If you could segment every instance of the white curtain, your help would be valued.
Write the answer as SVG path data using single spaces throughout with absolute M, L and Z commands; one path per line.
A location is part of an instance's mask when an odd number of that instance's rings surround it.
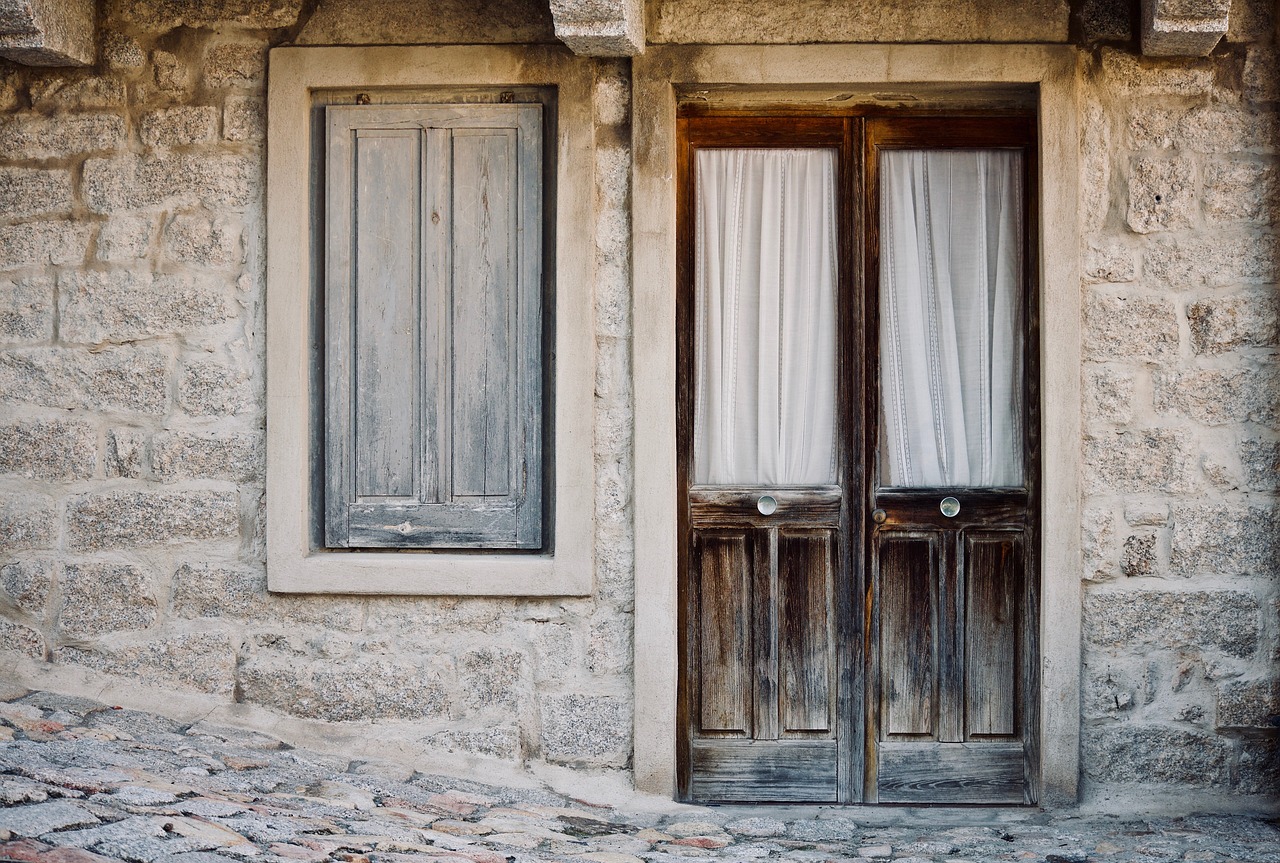
M 705 149 L 697 151 L 695 269 L 696 317 L 694 479 L 699 484 L 766 485 L 822 485 L 836 481 L 835 422 L 835 286 L 836 282 L 835 151 L 814 149 Z
M 1022 180 L 1021 153 L 1007 150 L 901 150 L 881 153 L 880 343 L 882 420 L 882 481 L 891 486 L 1019 486 L 1023 481 L 1021 416 Z

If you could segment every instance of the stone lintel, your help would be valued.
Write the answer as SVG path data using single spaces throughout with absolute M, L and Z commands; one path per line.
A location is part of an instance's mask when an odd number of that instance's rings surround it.
M 1208 56 L 1228 30 L 1231 0 L 1142 0 L 1141 46 L 1143 54 L 1150 56 Z
M 641 0 L 549 0 L 556 36 L 576 54 L 588 56 L 633 56 L 643 53 L 645 43 L 644 4 Z
M 95 19 L 95 0 L 0 0 L 0 56 L 28 65 L 43 66 L 88 66 L 96 62 Z

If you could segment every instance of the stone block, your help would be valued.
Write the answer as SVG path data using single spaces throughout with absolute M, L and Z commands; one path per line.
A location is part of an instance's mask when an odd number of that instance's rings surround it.
M 1112 201 L 1111 188 L 1112 155 L 1111 140 L 1111 121 L 1106 111 L 1098 102 L 1091 100 L 1084 103 L 1080 134 L 1081 167 L 1080 176 L 1080 225 L 1083 230 L 1090 231 L 1100 230 L 1107 222 Z
M 51 562 L 44 560 L 17 560 L 0 567 L 0 594 L 9 603 L 21 611 L 36 617 L 43 616 L 53 579 Z
M 640 0 L 549 0 L 556 36 L 576 54 L 597 57 L 633 56 L 644 52 L 645 44 L 645 4 Z
M 40 660 L 44 658 L 44 640 L 39 633 L 27 626 L 0 618 L 0 651 L 8 651 L 22 654 L 34 659 Z
M 89 244 L 92 227 L 85 223 L 46 221 L 7 226 L 0 226 L 0 271 L 21 267 L 78 263 L 84 260 Z
M 195 360 L 184 363 L 179 377 L 178 404 L 189 414 L 196 416 L 234 415 L 250 410 L 255 405 L 254 392 L 248 373 L 215 360 Z
M 1280 509 L 1270 506 L 1223 503 L 1179 504 L 1173 508 L 1172 567 L 1176 574 L 1188 576 L 1198 573 L 1210 573 L 1227 576 L 1249 574 L 1272 575 L 1280 572 Z
M 218 633 L 175 633 L 160 639 L 138 643 L 103 643 L 92 648 L 76 646 L 61 646 L 54 651 L 54 662 L 85 667 L 109 674 L 129 678 L 151 687 L 184 689 L 229 697 L 233 691 L 236 660 L 235 650 L 226 635 Z
M 0 216 L 11 219 L 33 216 L 69 213 L 73 205 L 72 178 L 70 171 L 58 169 L 0 167 Z
M 1255 491 L 1275 492 L 1280 490 L 1280 441 L 1254 438 L 1242 440 L 1239 449 L 1240 461 L 1248 488 Z
M 117 428 L 108 430 L 106 442 L 105 459 L 105 473 L 108 478 L 142 478 L 145 468 L 145 459 L 147 434 L 135 429 Z
M 94 475 L 98 443 L 98 433 L 95 427 L 86 423 L 63 420 L 34 420 L 0 426 L 0 473 L 44 480 L 69 481 L 89 478 Z
M 224 103 L 223 114 L 223 136 L 229 141 L 260 141 L 264 139 L 266 126 L 265 107 L 261 96 L 250 96 L 228 95 Z
M 1128 181 L 1128 208 L 1126 221 L 1131 230 L 1140 233 L 1187 228 L 1192 227 L 1197 195 L 1193 165 L 1189 159 L 1173 159 L 1136 157 L 1131 160 Z
M 159 90 L 172 96 L 180 96 L 191 88 L 191 70 L 178 56 L 171 52 L 164 50 L 157 50 L 152 52 L 151 57 L 154 83 Z
M 1150 56 L 1183 57 L 1207 57 L 1228 31 L 1231 0 L 1140 0 L 1141 18 L 1140 39 L 1143 53 Z
M 152 439 L 151 461 L 153 474 L 164 482 L 182 479 L 213 479 L 247 483 L 262 483 L 264 479 L 264 437 L 258 433 L 190 432 L 158 432 Z
M 1255 222 L 1269 224 L 1273 222 L 1280 207 L 1280 185 L 1275 164 L 1271 161 L 1215 160 L 1207 163 L 1203 170 L 1204 184 L 1203 209 L 1205 217 L 1212 223 Z
M 32 549 L 45 549 L 52 548 L 57 536 L 58 528 L 57 514 L 52 501 L 37 495 L 25 493 L 21 494 L 0 494 L 0 553 L 4 553 Z
M 1100 494 L 1162 491 L 1174 494 L 1184 494 L 1195 488 L 1195 480 L 1191 472 L 1196 448 L 1194 438 L 1186 430 L 1157 428 L 1087 436 L 1084 441 L 1085 483 L 1089 491 Z
M 1098 283 L 1124 283 L 1134 281 L 1136 274 L 1136 270 L 1133 251 L 1126 245 L 1113 239 L 1095 237 L 1090 239 L 1086 245 L 1084 257 L 1084 276 L 1086 281 Z
M 1252 134 L 1257 125 L 1257 120 L 1243 108 L 1218 104 L 1211 104 L 1194 108 L 1182 115 L 1173 134 L 1180 148 L 1199 153 L 1212 154 L 1245 150 L 1256 143 Z
M 57 800 L 19 807 L 0 809 L 0 828 L 18 836 L 34 837 L 61 830 L 98 824 L 100 820 L 90 813 L 87 808 L 69 801 Z
M 240 264 L 243 259 L 240 225 L 235 221 L 219 217 L 212 218 L 193 214 L 179 214 L 171 217 L 165 225 L 163 239 L 166 256 L 172 260 L 215 267 L 223 267 Z
M 262 178 L 258 161 L 241 155 L 217 154 L 163 153 L 146 156 L 125 155 L 110 159 L 93 158 L 85 162 L 82 184 L 86 203 L 92 211 L 109 214 L 121 209 L 176 208 L 203 206 L 212 210 L 243 209 L 260 191 Z
M 1085 358 L 1095 360 L 1102 359 L 1133 358 L 1154 361 L 1168 361 L 1177 355 L 1179 344 L 1179 330 L 1178 317 L 1172 303 L 1165 298 L 1137 296 L 1115 296 L 1102 289 L 1093 289 L 1085 300 Z
M 124 118 L 118 114 L 86 113 L 49 116 L 34 114 L 20 114 L 0 118 L 0 140 L 5 140 L 5 154 L 10 160 L 57 159 L 97 152 L 116 150 L 124 144 L 126 131 Z
M 1225 787 L 1230 781 L 1231 745 L 1226 739 L 1196 731 L 1127 722 L 1102 726 L 1084 726 L 1081 759 L 1087 775 L 1105 783 L 1155 783 L 1174 784 L 1185 787 Z
M 1129 370 L 1090 365 L 1086 367 L 1084 376 L 1085 415 L 1087 420 L 1096 421 L 1100 420 L 1120 424 L 1128 423 L 1134 416 L 1135 385 L 1133 373 Z
M 194 330 L 226 322 L 236 314 L 232 302 L 218 280 L 166 275 L 139 274 L 125 271 L 101 272 L 64 272 L 59 278 L 60 310 L 60 335 L 64 341 L 88 344 L 129 341 L 168 335 L 190 336 Z
M 1130 3 L 1125 0 L 1084 0 L 1079 6 L 1078 13 L 1082 39 L 1086 45 L 1100 41 L 1128 41 L 1133 38 Z
M 1159 565 L 1156 533 L 1147 533 L 1128 536 L 1123 545 L 1121 559 L 1121 574 L 1126 577 L 1149 577 L 1159 574 Z
M 35 66 L 90 66 L 97 58 L 95 35 L 95 3 L 91 0 L 25 0 L 21 2 L 0 4 L 0 55 L 23 64 Z
M 1280 302 L 1271 291 L 1212 297 L 1189 304 L 1187 311 L 1193 351 L 1198 354 L 1215 354 L 1240 348 L 1259 347 L 1274 347 L 1280 344 Z
M 1143 273 L 1150 283 L 1177 288 L 1199 285 L 1218 287 L 1244 282 L 1267 283 L 1275 281 L 1280 270 L 1280 247 L 1275 238 L 1267 234 L 1258 234 L 1251 236 L 1231 236 L 1208 239 L 1181 238 L 1177 239 L 1155 238 L 1146 247 L 1143 259 Z
M 579 759 L 621 761 L 629 755 L 631 744 L 631 714 L 628 704 L 622 699 L 611 696 L 571 694 L 542 697 L 539 702 L 542 728 L 542 742 L 544 754 L 551 761 L 574 761 Z
M 323 596 L 289 596 L 268 594 L 265 573 L 259 570 L 231 569 L 185 562 L 178 567 L 173 577 L 171 600 L 174 614 L 185 619 L 215 618 L 319 627 L 326 631 L 357 631 L 361 628 L 362 606 L 360 601 Z
M 33 108 L 43 111 L 81 110 L 124 107 L 126 103 L 126 88 L 124 82 L 116 78 L 78 75 L 67 75 L 64 71 L 54 75 L 32 81 L 28 87 Z
M 1222 728 L 1274 729 L 1280 726 L 1280 682 L 1270 679 L 1266 680 L 1243 681 L 1239 680 L 1225 681 L 1218 687 L 1216 727 Z
M 132 565 L 107 563 L 79 563 L 64 566 L 59 580 L 63 602 L 57 619 L 61 632 L 77 635 L 100 635 L 148 628 L 156 622 L 158 611 L 150 576 L 141 569 Z
M 622 126 L 630 123 L 631 107 L 631 89 L 629 76 L 623 68 L 612 74 L 606 73 L 599 76 L 595 84 L 593 101 L 595 113 L 596 124 L 610 126 Z
M 1230 656 L 1247 657 L 1253 655 L 1259 640 L 1259 602 L 1249 592 L 1229 590 L 1182 591 L 1094 590 L 1086 594 L 1084 608 L 1085 640 L 1098 647 L 1120 652 L 1139 651 L 1145 646 L 1168 649 L 1220 651 Z
M 67 522 L 70 547 L 79 550 L 138 547 L 237 536 L 239 529 L 238 493 L 232 492 L 197 491 L 164 493 L 131 491 L 115 491 L 80 496 L 68 503 Z
M 1185 416 L 1210 426 L 1233 423 L 1252 422 L 1276 428 L 1277 418 L 1275 394 L 1280 386 L 1280 374 L 1237 368 L 1220 370 L 1158 371 L 1153 374 L 1155 407 L 1161 414 Z
M 504 708 L 515 711 L 526 697 L 524 677 L 524 656 L 517 651 L 491 648 L 484 648 L 466 653 L 460 661 L 460 689 L 467 704 L 474 709 L 483 709 L 491 707 Z
M 1140 501 L 1130 501 L 1125 504 L 1124 514 L 1125 522 L 1131 526 L 1167 526 L 1169 518 L 1169 508 L 1167 504 L 1161 503 L 1148 503 Z
M 1274 45 L 1252 45 L 1247 48 L 1243 77 L 1244 96 L 1249 102 L 1274 102 L 1280 99 L 1280 52 Z
M 214 43 L 206 50 L 203 68 L 204 83 L 210 88 L 243 87 L 261 84 L 266 70 L 266 45 L 259 43 Z
M 121 347 L 93 352 L 74 348 L 38 348 L 16 349 L 0 355 L 0 399 L 61 408 L 84 408 L 163 415 L 168 405 L 169 360 L 161 351 L 149 348 Z
M 1136 150 L 1168 149 L 1178 140 L 1177 125 L 1184 110 L 1166 105 L 1160 100 L 1153 104 L 1139 103 L 1131 107 L 1128 118 L 1128 129 L 1129 149 Z
M 0 340 L 11 342 L 35 342 L 51 340 L 53 335 L 53 280 L 42 275 L 27 278 L 9 279 L 0 278 Z
M 425 9 L 419 0 L 380 0 L 377 15 L 370 15 L 367 0 L 326 0 L 311 13 L 296 40 L 299 45 L 358 44 L 485 44 L 554 43 L 555 37 L 549 3 L 538 0 L 506 0 L 500 5 L 482 6 L 468 0 L 438 0 L 434 6 Z
M 314 662 L 302 662 L 291 656 L 274 657 L 264 652 L 249 654 L 239 669 L 238 681 L 242 700 L 299 717 L 334 722 L 364 722 L 380 718 L 417 720 L 443 717 L 448 714 L 450 685 L 447 676 L 431 664 L 364 656 L 342 659 L 325 658 Z
M 1274 795 L 1276 787 L 1280 787 L 1280 741 L 1272 737 L 1262 739 L 1246 738 L 1241 743 L 1238 771 L 1239 775 L 1235 790 L 1241 794 Z
M 102 34 L 102 45 L 101 50 L 102 58 L 108 68 L 117 72 L 136 73 L 146 66 L 146 55 L 136 40 L 123 33 L 109 31 Z
M 1113 96 L 1122 98 L 1157 95 L 1202 97 L 1214 90 L 1214 76 L 1213 65 L 1207 61 L 1163 60 L 1137 56 L 1123 49 L 1104 48 L 1100 51 L 1102 84 Z
M 145 145 L 152 148 L 162 148 L 205 143 L 215 140 L 217 135 L 218 109 L 212 106 L 180 106 L 154 110 L 143 115 L 140 124 L 140 136 Z
M 595 675 L 628 675 L 632 669 L 632 643 L 634 626 L 631 614 L 619 614 L 598 621 L 591 627 L 587 643 L 586 656 L 588 669 Z
M 128 20 L 136 26 L 148 31 L 163 32 L 179 27 L 206 28 L 231 26 L 254 29 L 267 29 L 288 27 L 296 23 L 303 0 L 222 0 L 214 4 L 205 0 L 109 0 L 105 5 L 108 16 Z
M 1082 712 L 1085 719 L 1115 718 L 1132 713 L 1138 702 L 1138 691 L 1141 687 L 1141 674 L 1135 674 L 1133 669 L 1108 663 L 1087 661 L 1082 684 Z M 1105 667 L 1100 671 L 1091 670 L 1094 664 Z
M 99 260 L 111 262 L 126 262 L 147 257 L 155 226 L 155 220 L 149 217 L 132 215 L 120 215 L 109 218 L 100 229 L 96 246 L 96 256 Z
M 481 756 L 509 761 L 520 761 L 519 731 L 515 728 L 501 727 L 475 730 L 454 730 L 438 733 L 427 738 L 426 743 L 430 747 L 450 752 Z

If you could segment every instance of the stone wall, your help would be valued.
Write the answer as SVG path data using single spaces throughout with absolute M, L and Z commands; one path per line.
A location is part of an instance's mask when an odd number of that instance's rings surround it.
M 270 44 L 342 41 L 351 3 L 321 2 L 307 24 L 288 0 L 111 0 L 103 14 L 100 64 L 81 73 L 0 65 L 0 594 L 0 660 L 36 685 L 136 693 L 139 704 L 162 707 L 168 699 L 249 709 L 254 722 L 283 717 L 402 735 L 420 752 L 486 756 L 515 765 L 566 764 L 602 772 L 625 767 L 630 756 L 632 563 L 629 248 L 629 82 L 626 62 L 595 61 L 597 70 L 596 591 L 592 598 L 564 600 L 272 596 L 265 591 L 263 532 L 264 63 Z M 1279 301 L 1276 19 L 1267 0 L 1236 0 L 1229 40 L 1205 61 L 1140 60 L 1125 43 L 1125 16 L 1095 15 L 1116 46 L 1085 49 L 1082 76 L 1085 383 L 1085 570 L 1084 769 L 1090 791 L 1133 781 L 1261 794 L 1280 787 L 1276 725 L 1280 707 L 1280 531 Z M 472 41 L 478 4 L 450 4 L 456 12 L 421 21 L 422 41 Z M 697 41 L 680 3 L 650 5 L 650 34 L 659 41 Z M 1066 4 L 1043 0 L 1046 18 L 1017 18 L 1018 38 L 1060 41 L 1067 36 Z M 822 4 L 800 3 L 812 13 L 779 30 L 757 15 L 755 41 L 809 41 Z M 498 41 L 549 41 L 548 21 L 501 17 Z M 1000 41 L 994 7 L 981 1 L 964 17 L 966 39 Z M 940 38 L 941 12 L 905 23 L 880 39 Z M 372 14 L 352 40 L 381 41 L 387 20 Z M 874 20 L 841 25 L 875 39 Z M 706 14 L 693 23 L 708 29 L 725 20 Z
M 1280 395 L 1277 219 L 1280 215 L 1276 101 L 1280 91 L 1271 3 L 1235 3 L 1228 41 L 1203 61 L 1147 61 L 1107 47 L 1089 56 L 1084 78 L 1083 157 L 1087 167 L 1082 201 L 1085 436 L 1083 450 L 1085 580 L 1082 761 L 1087 788 L 1132 781 L 1272 794 L 1280 788 L 1277 728 L 1280 723 L 1280 590 L 1280 514 L 1275 495 L 1280 486 Z
M 284 596 L 267 594 L 264 567 L 264 99 L 266 50 L 296 29 L 299 3 L 122 0 L 106 10 L 98 68 L 81 72 L 0 66 L 0 593 L 0 646 L 24 674 L 66 689 L 68 668 L 132 692 L 138 702 L 162 708 L 174 697 L 254 707 L 309 721 L 369 724 L 409 738 L 419 750 L 619 769 L 630 759 L 631 613 L 629 294 L 629 87 L 624 64 L 597 62 L 598 220 L 597 542 L 596 593 L 590 599 L 554 600 Z M 454 29 L 460 42 L 474 24 L 474 9 Z M 451 21 L 436 17 L 431 26 L 447 34 Z

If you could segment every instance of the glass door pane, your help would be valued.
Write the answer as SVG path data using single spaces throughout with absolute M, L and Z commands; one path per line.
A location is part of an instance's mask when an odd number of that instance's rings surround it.
M 837 154 L 834 149 L 735 149 L 697 149 L 695 167 L 695 329 L 694 484 L 704 485 L 777 486 L 836 484 L 836 229 L 835 192 Z
M 888 150 L 880 152 L 880 317 L 881 483 L 896 487 L 1012 487 L 1024 485 L 1022 377 L 1022 298 L 1024 294 L 1022 152 L 998 149 L 951 149 L 947 150 Z

